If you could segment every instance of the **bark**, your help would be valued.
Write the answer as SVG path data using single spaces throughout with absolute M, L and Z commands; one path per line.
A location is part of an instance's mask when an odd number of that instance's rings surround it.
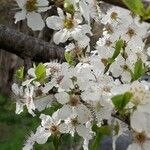
M 32 60 L 36 62 L 44 62 L 52 60 L 57 59 L 60 61 L 64 61 L 64 48 L 60 46 L 58 46 L 52 43 L 53 44 L 49 44 L 49 43 L 39 39 L 29 36 L 15 30 L 9 28 L 3 25 L 0 25 L 0 49 L 2 49 L 8 52 L 15 54 L 20 57 L 24 59 L 29 58 Z

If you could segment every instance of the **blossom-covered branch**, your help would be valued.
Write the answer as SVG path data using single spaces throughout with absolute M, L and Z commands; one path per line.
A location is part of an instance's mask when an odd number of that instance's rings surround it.
M 27 58 L 29 58 L 34 61 L 39 62 L 45 62 L 50 60 L 57 59 L 61 61 L 64 61 L 64 48 L 61 47 L 54 44 L 49 44 L 49 43 L 39 39 L 29 36 L 15 30 L 9 28 L 3 25 L 0 25 L 0 49 L 4 49 L 4 50 L 17 55 L 18 56 L 24 59 Z
M 128 8 L 127 7 L 123 2 L 122 0 L 101 0 L 104 2 L 108 3 L 112 5 L 117 6 L 124 8 Z M 148 1 L 143 0 L 142 2 L 143 2 L 144 7 L 146 7 L 150 5 L 150 2 Z M 150 20 L 147 20 L 145 21 L 150 23 Z

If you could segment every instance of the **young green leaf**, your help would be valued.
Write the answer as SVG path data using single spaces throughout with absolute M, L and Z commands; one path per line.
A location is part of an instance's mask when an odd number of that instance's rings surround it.
M 75 10 L 74 6 L 73 5 L 70 1 L 71 0 L 65 0 L 64 3 L 64 10 L 69 13 L 72 14 L 74 14 Z
M 75 64 L 75 63 L 72 56 L 71 52 L 65 52 L 65 58 L 68 63 L 70 66 L 74 66 Z
M 146 9 L 144 14 L 143 19 L 146 20 L 150 19 L 150 4 Z
M 115 60 L 120 53 L 122 49 L 123 49 L 125 45 L 124 40 L 120 39 L 116 41 L 115 45 L 114 49 L 115 47 L 115 50 L 111 58 L 108 58 L 108 62 L 105 68 L 104 73 L 106 73 L 109 69 L 110 66 Z
M 124 4 L 132 11 L 136 14 L 141 15 L 139 16 L 144 16 L 144 6 L 141 0 L 123 0 Z
M 23 81 L 24 79 L 24 67 L 21 67 L 16 71 L 16 75 L 17 79 Z
M 111 59 L 114 60 L 116 59 L 114 58 L 118 58 L 117 57 L 120 53 L 122 49 L 124 46 L 124 40 L 120 39 L 118 41 L 117 39 L 115 46 L 115 50 Z
M 134 71 L 132 74 L 131 72 L 132 80 L 130 81 L 134 82 L 133 81 L 137 80 L 144 75 L 146 70 L 145 69 L 144 65 L 141 59 L 138 59 L 136 63 L 135 62 Z
M 129 102 L 132 97 L 132 93 L 128 92 L 126 92 L 126 93 L 114 96 L 113 98 L 112 96 L 112 101 L 117 111 L 122 112 L 124 111 L 124 109 Z
M 111 126 L 107 126 L 109 125 L 98 127 L 95 123 L 92 128 L 92 129 L 96 134 L 96 135 L 91 145 L 90 149 L 93 150 L 99 150 L 100 146 L 100 143 L 104 136 L 108 136 L 111 135 Z
M 43 63 L 40 63 L 35 69 L 36 80 L 42 82 L 45 80 L 46 74 L 46 69 Z

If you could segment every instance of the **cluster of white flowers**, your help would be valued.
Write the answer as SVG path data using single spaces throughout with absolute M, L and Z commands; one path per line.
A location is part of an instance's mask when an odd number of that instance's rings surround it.
M 60 107 L 52 116 L 40 114 L 41 124 L 37 129 L 36 132 L 31 134 L 23 149 L 28 150 L 32 149 L 35 142 L 39 144 L 44 144 L 50 136 L 59 136 L 62 134 L 70 133 L 72 136 L 76 133 L 84 139 L 83 148 L 86 150 L 88 149 L 88 143 L 97 136 L 97 132 L 92 127 L 96 125 L 100 129 L 104 129 L 100 127 L 111 126 L 113 138 L 115 141 L 119 135 L 124 134 L 129 129 L 133 136 L 133 143 L 129 145 L 128 150 L 150 150 L 150 83 L 140 80 L 145 73 L 149 71 L 149 65 L 148 58 L 150 50 L 145 48 L 145 42 L 143 40 L 150 27 L 148 24 L 138 22 L 140 18 L 134 15 L 129 11 L 117 7 L 113 7 L 107 11 L 107 14 L 103 14 L 100 9 L 95 0 L 67 0 L 64 5 L 64 10 L 57 8 L 58 16 L 50 16 L 45 21 L 48 27 L 56 31 L 53 37 L 53 41 L 57 44 L 67 42 L 71 42 L 65 48 L 66 50 L 65 55 L 67 62 L 62 63 L 52 62 L 36 65 L 28 71 L 26 76 L 21 83 L 12 85 L 12 90 L 16 97 L 16 113 L 19 114 L 23 111 L 25 104 L 29 113 L 34 116 L 36 115 L 35 110 L 41 111 L 52 106 L 54 102 L 59 103 Z M 45 24 L 39 13 L 46 11 L 51 8 L 48 4 L 48 0 L 16 0 L 22 11 L 15 14 L 16 22 L 21 20 L 27 18 L 28 26 L 35 30 L 41 30 Z M 91 23 L 93 20 L 104 25 L 103 32 L 98 41 L 95 41 L 95 50 L 90 50 L 90 37 L 93 36 Z M 123 121 L 125 124 L 121 125 Z

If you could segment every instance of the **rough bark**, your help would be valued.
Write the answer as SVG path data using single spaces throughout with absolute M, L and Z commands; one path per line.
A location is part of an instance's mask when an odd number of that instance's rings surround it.
M 15 54 L 20 57 L 24 59 L 29 58 L 34 61 L 37 62 L 45 62 L 51 60 L 57 59 L 60 61 L 64 61 L 64 48 L 60 46 L 58 46 L 52 43 L 53 44 L 49 44 L 49 43 L 39 39 L 29 36 L 15 30 L 9 28 L 3 25 L 0 25 L 0 49 L 3 49 L 11 53 Z

